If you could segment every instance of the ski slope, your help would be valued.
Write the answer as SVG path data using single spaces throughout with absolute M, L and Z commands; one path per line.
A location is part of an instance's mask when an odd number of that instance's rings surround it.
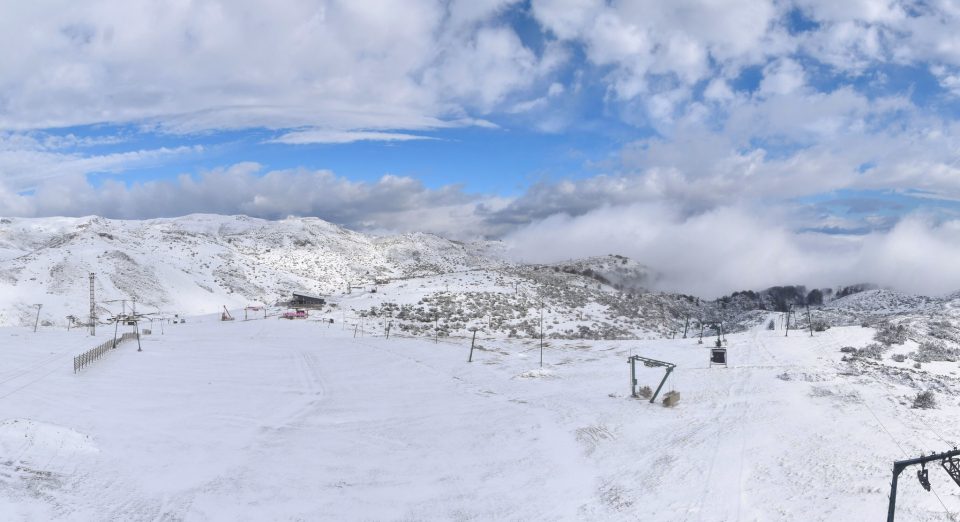
M 948 370 L 937 373 L 939 410 L 911 410 L 908 400 L 927 376 L 917 370 L 910 382 L 885 366 L 842 363 L 839 347 L 870 343 L 872 328 L 840 327 L 816 335 L 759 329 L 728 336 L 729 368 L 707 366 L 709 339 L 630 341 L 550 341 L 539 369 L 539 342 L 479 337 L 473 363 L 468 364 L 469 339 L 386 338 L 347 324 L 269 319 L 223 322 L 210 315 L 143 336 L 142 353 L 130 341 L 75 376 L 70 358 L 113 334 L 102 328 L 96 340 L 79 330 L 0 328 L 0 452 L 0 517 L 4 520 L 779 520 L 880 520 L 885 516 L 891 461 L 952 446 L 960 437 L 954 375 Z M 940 469 L 930 470 L 936 495 L 923 491 L 908 469 L 901 481 L 897 520 L 949 520 L 945 508 L 960 514 L 960 491 Z M 677 363 L 664 389 L 681 393 L 680 405 L 671 409 L 629 397 L 630 354 Z M 639 382 L 655 388 L 663 369 L 641 368 Z

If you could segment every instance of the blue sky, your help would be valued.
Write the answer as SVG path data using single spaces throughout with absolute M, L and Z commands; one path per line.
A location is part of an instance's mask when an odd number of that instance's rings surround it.
M 849 246 L 895 236 L 904 223 L 921 222 L 928 233 L 950 235 L 960 199 L 960 12 L 948 3 L 895 0 L 799 0 L 657 1 L 547 0 L 291 1 L 281 7 L 252 0 L 162 4 L 100 0 L 77 5 L 7 3 L 0 25 L 0 45 L 21 50 L 0 60 L 0 214 L 12 216 L 91 215 L 135 219 L 208 212 L 246 214 L 269 219 L 307 215 L 374 232 L 423 230 L 461 238 L 516 238 L 554 222 L 576 227 L 600 216 L 647 230 L 649 236 L 714 215 L 766 224 L 775 215 L 776 231 L 835 255 L 849 255 Z M 593 253 L 602 247 L 569 244 L 554 257 Z M 611 239 L 610 250 L 638 248 Z
M 53 131 L 87 137 L 109 136 L 121 133 L 127 136 L 124 142 L 93 147 L 72 147 L 69 152 L 91 154 L 111 154 L 133 149 L 151 149 L 188 145 L 204 147 L 203 153 L 118 172 L 90 172 L 94 185 L 106 177 L 128 184 L 163 178 L 174 178 L 182 173 L 193 174 L 227 164 L 255 162 L 270 170 L 306 169 L 328 169 L 355 180 L 374 182 L 385 174 L 413 177 L 422 180 L 427 187 L 439 188 L 452 182 L 462 184 L 467 191 L 480 194 L 519 195 L 530 182 L 547 177 L 582 177 L 597 172 L 588 163 L 604 160 L 617 152 L 618 146 L 612 135 L 580 131 L 562 134 L 536 132 L 523 129 L 462 128 L 418 133 L 427 139 L 396 142 L 360 141 L 342 144 L 311 144 L 295 145 L 268 143 L 278 133 L 264 128 L 189 136 L 177 136 L 138 132 L 134 128 L 76 128 Z

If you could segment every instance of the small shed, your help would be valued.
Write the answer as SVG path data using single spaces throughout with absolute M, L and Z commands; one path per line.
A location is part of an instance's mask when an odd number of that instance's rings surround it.
M 326 303 L 325 299 L 319 296 L 311 294 L 299 292 L 293 292 L 292 296 L 293 296 L 289 303 L 292 307 L 311 308 L 318 308 L 323 307 Z

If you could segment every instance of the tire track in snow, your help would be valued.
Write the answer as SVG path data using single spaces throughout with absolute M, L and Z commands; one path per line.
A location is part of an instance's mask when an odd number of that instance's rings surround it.
M 728 375 L 735 380 L 728 389 L 720 411 L 714 418 L 719 425 L 717 431 L 719 442 L 713 449 L 703 491 L 697 511 L 698 520 L 731 520 L 730 511 L 735 514 L 734 520 L 739 520 L 742 506 L 744 473 L 744 458 L 747 434 L 745 427 L 746 423 L 753 418 L 754 404 L 747 396 L 748 387 L 756 393 L 759 388 L 756 378 L 756 370 L 784 367 L 779 359 L 773 355 L 761 337 L 763 322 L 753 329 L 751 339 L 741 347 L 749 349 L 754 348 L 753 355 L 759 355 L 774 364 L 768 365 L 749 365 L 733 367 L 733 369 L 745 369 L 746 371 Z M 718 471 L 718 461 L 723 461 L 725 467 L 732 463 L 736 465 L 720 469 L 727 479 L 715 478 Z M 730 421 L 725 419 L 731 405 L 735 406 L 737 412 Z M 750 357 L 750 352 L 737 350 L 746 359 Z M 735 509 L 731 509 L 731 499 L 736 499 Z M 726 367 L 716 371 L 727 371 Z M 728 505 L 723 504 L 725 498 Z
M 299 393 L 307 398 L 305 402 L 290 413 L 284 413 L 281 418 L 271 423 L 274 426 L 263 426 L 260 432 L 267 433 L 282 432 L 302 428 L 307 420 L 321 412 L 325 406 L 325 400 L 327 396 L 327 389 L 325 385 L 320 363 L 312 351 L 299 351 L 294 358 L 297 362 L 297 369 L 300 379 L 300 385 L 302 389 Z

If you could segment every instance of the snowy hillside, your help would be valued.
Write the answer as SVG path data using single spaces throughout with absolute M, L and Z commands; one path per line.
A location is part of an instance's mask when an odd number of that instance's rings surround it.
M 96 273 L 97 302 L 134 298 L 144 310 L 188 314 L 212 312 L 224 305 L 233 307 L 256 303 L 270 304 L 289 297 L 291 290 L 322 294 L 344 291 L 348 285 L 370 284 L 379 279 L 388 280 L 502 264 L 496 242 L 460 243 L 425 234 L 384 237 L 374 237 L 347 230 L 315 218 L 292 218 L 280 221 L 268 221 L 239 216 L 192 215 L 180 218 L 131 221 L 84 218 L 3 219 L 0 223 L 0 324 L 21 324 L 31 319 L 37 303 L 43 304 L 41 319 L 60 325 L 68 314 L 87 318 L 89 306 L 88 273 Z
M 88 273 L 94 272 L 99 316 L 106 318 L 131 304 L 118 301 L 136 299 L 140 311 L 188 315 L 214 312 L 225 306 L 234 310 L 249 304 L 271 304 L 288 299 L 292 291 L 320 294 L 352 315 L 367 315 L 396 322 L 399 329 L 414 332 L 439 329 L 441 335 L 459 335 L 474 327 L 513 338 L 539 336 L 540 309 L 546 310 L 545 337 L 559 338 L 617 339 L 680 336 L 702 321 L 726 320 L 730 332 L 750 325 L 749 315 L 689 296 L 648 291 L 645 287 L 657 277 L 648 267 L 622 256 L 610 255 L 547 265 L 521 265 L 504 261 L 507 256 L 498 242 L 462 243 L 423 233 L 376 237 L 351 231 L 314 218 L 267 221 L 240 216 L 193 215 L 179 218 L 132 221 L 83 218 L 7 219 L 0 222 L 0 290 L 0 324 L 33 324 L 36 304 L 42 304 L 40 319 L 46 324 L 66 326 L 68 314 L 86 321 L 89 306 Z
M 759 292 L 745 291 L 712 302 L 693 296 L 647 290 L 658 274 L 637 261 L 616 254 L 543 265 L 524 265 L 504 261 L 509 257 L 499 242 L 464 243 L 422 233 L 380 237 L 354 232 L 315 218 L 293 218 L 271 222 L 242 216 L 196 215 L 136 222 L 95 218 L 0 219 L 0 325 L 32 325 L 39 303 L 41 323 L 65 328 L 68 314 L 86 321 L 89 305 L 88 273 L 94 272 L 99 317 L 105 318 L 136 301 L 139 311 L 189 315 L 215 312 L 225 306 L 236 311 L 250 304 L 273 304 L 288 299 L 293 290 L 324 295 L 342 319 L 364 317 L 385 330 L 389 324 L 406 333 L 461 337 L 476 327 L 493 336 L 539 338 L 541 315 L 545 339 L 631 339 L 715 335 L 713 325 L 722 322 L 726 332 L 744 331 L 761 323 L 775 304 L 806 299 L 806 287 L 776 287 Z M 913 343 L 943 343 L 945 350 L 960 349 L 960 335 L 954 325 L 960 321 L 960 299 L 914 296 L 874 288 L 834 299 L 812 310 L 814 323 L 830 326 L 889 323 L 903 326 Z M 809 326 L 802 312 L 794 319 L 794 328 Z
M 551 265 L 566 273 L 579 274 L 624 291 L 642 292 L 650 288 L 656 280 L 657 276 L 652 269 L 629 258 L 614 254 L 606 256 L 601 256 L 568 261 Z

